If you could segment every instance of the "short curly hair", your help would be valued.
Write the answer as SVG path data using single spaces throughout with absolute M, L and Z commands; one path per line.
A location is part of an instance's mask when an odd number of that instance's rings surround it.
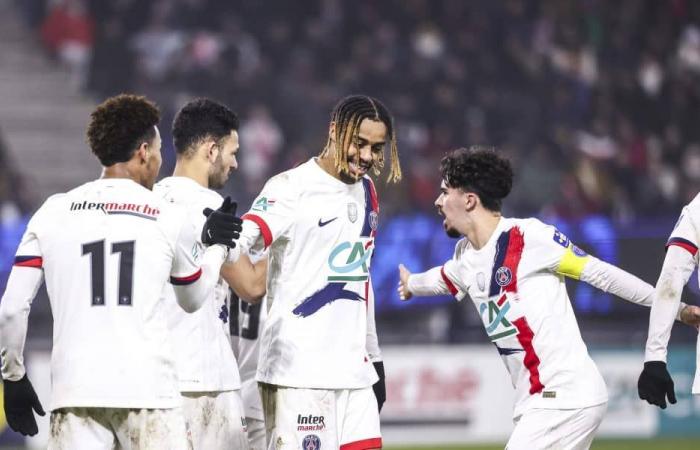
M 466 192 L 472 192 L 478 195 L 484 207 L 492 211 L 500 211 L 503 199 L 509 194 L 512 188 L 514 175 L 510 161 L 506 158 L 498 154 L 494 148 L 478 146 L 473 146 L 469 148 L 461 148 L 454 150 L 441 159 L 440 169 L 442 178 L 448 187 L 459 188 Z
M 217 142 L 230 135 L 232 131 L 238 130 L 239 120 L 236 114 L 227 107 L 215 101 L 205 98 L 200 98 L 187 103 L 177 114 L 172 125 L 172 132 L 175 149 L 178 154 L 185 154 L 204 139 L 210 138 Z
M 127 94 L 120 94 L 104 101 L 92 112 L 86 134 L 88 143 L 92 151 L 98 158 L 103 166 L 110 166 L 114 164 L 129 161 L 142 142 L 151 142 L 155 137 L 155 126 L 160 122 L 160 113 L 158 107 L 152 102 L 142 96 Z

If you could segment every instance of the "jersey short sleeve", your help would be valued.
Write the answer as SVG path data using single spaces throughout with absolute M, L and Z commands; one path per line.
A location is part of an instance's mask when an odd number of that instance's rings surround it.
M 468 291 L 464 283 L 466 278 L 463 272 L 464 268 L 460 261 L 462 254 L 466 248 L 467 242 L 466 238 L 459 241 L 455 247 L 455 251 L 452 259 L 447 261 L 440 269 L 440 275 L 448 290 L 458 301 L 461 301 L 466 295 Z
M 545 224 L 536 219 L 531 219 L 525 230 L 526 249 L 530 250 L 530 259 L 537 267 L 574 279 L 580 279 L 583 270 L 590 259 L 589 255 L 577 246 L 563 233 L 553 226 Z
M 678 246 L 690 252 L 697 262 L 698 256 L 698 238 L 697 229 L 692 212 L 688 206 L 685 206 L 666 244 L 666 247 L 673 246 Z
M 297 193 L 291 175 L 287 173 L 282 173 L 270 179 L 255 200 L 249 212 L 243 215 L 241 219 L 252 221 L 258 225 L 263 239 L 265 248 L 269 247 L 272 242 L 282 236 L 291 227 L 295 220 Z

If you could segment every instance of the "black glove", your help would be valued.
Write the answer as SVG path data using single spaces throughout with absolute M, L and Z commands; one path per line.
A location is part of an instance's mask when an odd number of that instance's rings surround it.
M 640 399 L 645 400 L 650 404 L 656 405 L 663 409 L 667 407 L 666 400 L 666 395 L 671 404 L 675 404 L 676 400 L 673 381 L 667 370 L 666 363 L 661 361 L 650 361 L 644 363 L 644 368 L 638 380 L 638 392 Z
M 32 436 L 37 434 L 38 430 L 37 424 L 32 409 L 41 416 L 46 415 L 33 388 L 26 374 L 18 381 L 3 380 L 4 402 L 4 410 L 8 425 L 14 430 L 22 434 Z
M 381 412 L 382 407 L 386 400 L 386 394 L 385 377 L 384 366 L 382 361 L 378 361 L 373 363 L 375 369 L 380 379 L 373 385 L 373 389 L 375 396 L 377 400 L 378 408 L 379 412 Z
M 221 244 L 233 249 L 236 245 L 235 240 L 239 238 L 242 227 L 242 220 L 235 216 L 237 207 L 237 203 L 231 201 L 230 197 L 227 196 L 220 207 L 215 211 L 210 208 L 204 208 L 203 213 L 207 218 L 202 229 L 201 240 L 205 245 Z

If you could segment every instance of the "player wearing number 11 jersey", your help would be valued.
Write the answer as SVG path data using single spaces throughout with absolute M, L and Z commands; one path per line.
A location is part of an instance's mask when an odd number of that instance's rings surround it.
M 515 391 L 514 429 L 506 448 L 510 450 L 525 450 L 551 448 L 576 450 L 588 448 L 606 410 L 607 398 L 606 386 L 583 342 L 566 289 L 565 276 L 580 280 L 631 302 L 651 306 L 654 290 L 652 286 L 618 268 L 586 254 L 554 228 L 534 219 L 518 219 L 501 217 L 501 202 L 510 192 L 513 175 L 510 163 L 492 150 L 477 148 L 456 150 L 442 159 L 442 191 L 435 203 L 444 220 L 445 231 L 452 237 L 464 236 L 456 246 L 454 258 L 428 272 L 412 275 L 401 265 L 399 293 L 404 300 L 416 295 L 452 294 L 459 300 L 469 297 L 480 314 L 489 339 L 495 346 L 510 374 Z
M 38 432 L 32 411 L 43 412 L 25 373 L 22 355 L 30 305 L 44 277 L 54 320 L 51 365 L 52 391 L 49 449 L 127 449 L 148 448 L 189 449 L 184 420 L 179 407 L 181 403 L 161 293 L 168 279 L 175 288 L 179 305 L 187 311 L 197 310 L 213 288 L 228 250 L 216 244 L 196 254 L 195 241 L 202 231 L 201 221 L 197 227 L 187 218 L 187 211 L 174 207 L 151 191 L 160 166 L 159 112 L 154 105 L 142 97 L 123 95 L 106 100 L 93 112 L 87 134 L 91 148 L 104 166 L 102 178 L 49 198 L 33 216 L 22 239 L 0 308 L 0 332 L 6 415 L 12 428 L 28 435 Z M 236 220 L 216 210 L 204 224 L 206 235 L 219 242 L 220 230 L 210 226 L 215 218 L 225 224 Z M 220 242 L 236 237 L 234 232 Z

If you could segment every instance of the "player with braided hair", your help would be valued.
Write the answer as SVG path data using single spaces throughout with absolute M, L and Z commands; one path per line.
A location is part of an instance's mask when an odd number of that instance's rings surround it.
M 452 294 L 459 300 L 469 296 L 477 308 L 491 342 L 495 345 L 509 372 L 516 391 L 514 414 L 515 427 L 506 448 L 510 450 L 551 448 L 588 449 L 606 410 L 607 398 L 606 386 L 583 342 L 566 290 L 565 277 L 577 279 L 634 303 L 651 306 L 655 288 L 630 274 L 585 253 L 560 232 L 536 219 L 514 219 L 501 216 L 501 203 L 512 189 L 513 171 L 510 163 L 493 149 L 473 147 L 450 152 L 441 162 L 442 190 L 435 203 L 447 234 L 452 237 L 464 237 L 457 243 L 453 259 L 424 273 L 412 274 L 400 264 L 399 294 L 405 301 L 416 295 Z M 694 324 L 697 307 L 681 305 L 675 312 L 687 323 Z
M 393 120 L 389 111 L 379 100 L 366 96 L 350 96 L 341 100 L 332 112 L 326 145 L 318 156 L 269 180 L 244 218 L 238 249 L 243 252 L 269 249 L 269 263 L 267 286 L 268 314 L 260 337 L 259 364 L 256 378 L 260 384 L 269 450 L 325 448 L 362 450 L 380 448 L 379 410 L 385 398 L 383 370 L 374 322 L 374 301 L 369 270 L 377 230 L 379 206 L 374 185 L 367 173 L 379 174 L 384 165 L 384 150 L 388 146 L 391 162 L 388 181 L 397 182 L 401 177 Z
M 355 171 L 351 172 L 348 154 L 351 144 L 358 145 L 360 125 L 365 119 L 382 122 L 387 126 L 386 134 L 389 138 L 389 146 L 391 161 L 391 168 L 388 180 L 394 182 L 401 180 L 401 170 L 398 158 L 398 151 L 393 121 L 387 108 L 378 101 L 366 96 L 352 96 L 337 104 L 333 111 L 331 121 L 331 127 L 326 145 L 320 156 L 322 159 L 332 157 L 334 168 L 339 174 L 348 174 L 358 179 Z M 384 166 L 384 153 L 380 151 L 376 160 L 373 164 L 373 173 L 378 176 Z M 342 145 L 335 145 L 336 141 Z

